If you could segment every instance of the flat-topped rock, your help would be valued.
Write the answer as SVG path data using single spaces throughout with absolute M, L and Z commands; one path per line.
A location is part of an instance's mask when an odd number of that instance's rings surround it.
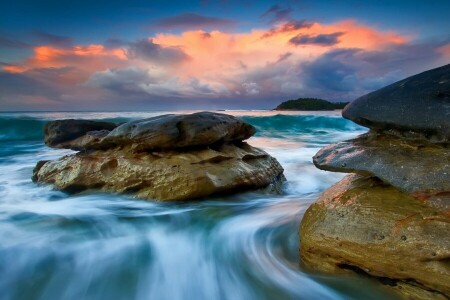
M 343 117 L 351 120 L 361 125 L 374 129 L 395 129 L 409 131 L 409 130 L 423 133 L 427 136 L 438 141 L 450 141 L 450 64 L 421 73 L 407 78 L 361 97 L 355 100 L 346 106 L 342 113 Z
M 118 126 L 114 123 L 98 121 L 84 120 L 67 119 L 65 120 L 61 120 L 51 121 L 47 123 L 44 129 L 44 143 L 50 147 L 57 148 L 67 148 L 79 151 L 82 146 L 78 146 L 77 143 L 73 143 L 73 141 L 78 139 L 93 131 L 102 131 L 104 136 Z
M 133 144 L 134 148 L 147 150 L 152 149 L 165 150 L 191 147 L 206 146 L 228 142 L 241 141 L 249 138 L 257 132 L 253 126 L 233 116 L 218 113 L 208 112 L 200 112 L 187 115 L 164 115 L 146 119 L 129 122 L 119 126 L 108 134 L 103 141 L 104 143 L 118 145 L 129 145 Z
M 443 145 L 430 143 L 423 140 L 411 141 L 406 141 L 397 136 L 369 133 L 352 140 L 329 145 L 321 149 L 313 158 L 313 162 L 319 169 L 337 172 L 353 172 L 365 175 L 373 175 L 394 186 L 406 192 L 420 194 L 435 194 L 450 191 L 450 147 Z
M 52 147 L 76 150 L 104 150 L 117 147 L 131 146 L 135 150 L 169 150 L 193 147 L 203 147 L 230 142 L 239 142 L 251 137 L 256 131 L 253 126 L 233 116 L 210 112 L 200 112 L 186 115 L 165 115 L 128 122 L 118 126 L 111 123 L 81 120 L 61 120 L 50 122 L 46 125 L 45 136 L 46 144 Z
M 279 185 L 283 178 L 283 169 L 276 159 L 261 150 L 244 143 L 237 144 L 223 144 L 214 149 L 208 148 L 185 151 L 139 152 L 134 151 L 129 147 L 83 152 L 66 156 L 54 161 L 47 161 L 39 162 L 34 170 L 33 181 L 40 183 L 52 183 L 55 188 L 68 192 L 79 192 L 87 190 L 96 190 L 132 194 L 138 198 L 160 200 L 186 200 L 221 194 L 226 194 L 265 188 L 271 185 Z
M 335 273 L 354 271 L 378 278 L 405 296 L 405 299 L 447 299 L 450 294 L 450 267 L 449 263 L 450 251 L 450 217 L 448 204 L 441 207 L 433 205 L 425 199 L 417 199 L 375 178 L 366 178 L 355 175 L 349 175 L 338 183 L 324 192 L 317 202 L 311 205 L 306 212 L 301 223 L 300 232 L 300 254 L 304 263 L 317 270 Z

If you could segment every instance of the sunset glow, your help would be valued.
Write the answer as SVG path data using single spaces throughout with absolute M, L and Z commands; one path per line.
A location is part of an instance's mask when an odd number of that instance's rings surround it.
M 261 12 L 258 21 L 245 29 L 239 28 L 237 20 L 206 18 L 193 14 L 187 14 L 161 21 L 152 29 L 153 33 L 132 39 L 126 36 L 88 43 L 78 42 L 67 36 L 39 34 L 41 41 L 36 44 L 4 38 L 4 47 L 15 47 L 28 50 L 19 58 L 2 62 L 3 77 L 12 82 L 0 97 L 5 107 L 12 108 L 30 104 L 29 99 L 34 97 L 37 103 L 43 99 L 60 104 L 61 108 L 73 106 L 69 99 L 77 99 L 90 108 L 107 103 L 117 105 L 121 101 L 152 107 L 161 105 L 163 98 L 188 108 L 190 101 L 221 107 L 233 107 L 245 103 L 246 107 L 270 108 L 273 104 L 282 100 L 304 96 L 327 98 L 334 101 L 347 101 L 413 73 L 448 62 L 450 44 L 448 39 L 425 40 L 422 33 L 413 30 L 407 31 L 385 26 L 374 25 L 357 18 L 344 18 L 331 22 L 296 18 L 294 9 L 275 6 Z M 18 88 L 23 84 L 33 85 L 32 92 Z

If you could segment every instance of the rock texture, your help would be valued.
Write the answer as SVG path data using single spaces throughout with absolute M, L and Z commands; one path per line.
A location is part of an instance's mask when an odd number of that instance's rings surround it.
M 361 125 L 374 129 L 380 129 L 393 128 L 401 130 L 422 132 L 430 137 L 440 140 L 450 141 L 450 64 L 444 66 L 415 75 L 363 96 L 357 99 L 346 106 L 342 113 L 343 117 L 347 118 Z
M 450 294 L 450 239 L 449 206 L 438 208 L 386 184 L 375 178 L 349 175 L 328 190 L 307 210 L 302 221 L 300 231 L 301 246 L 300 253 L 303 261 L 319 270 L 329 272 L 341 272 L 345 270 L 356 270 L 381 279 L 411 298 L 440 299 Z
M 90 189 L 133 194 L 139 198 L 163 200 L 185 200 L 261 188 L 277 184 L 284 179 L 282 166 L 275 159 L 262 150 L 253 147 L 242 141 L 254 134 L 255 130 L 252 126 L 232 116 L 205 112 L 188 115 L 168 115 L 123 124 L 112 130 L 89 131 L 84 135 L 57 145 L 73 149 L 81 149 L 85 151 L 63 157 L 57 160 L 38 162 L 34 171 L 33 180 L 39 183 L 51 183 L 58 189 L 69 192 L 78 192 Z M 55 121 L 62 125 L 65 121 Z
M 406 192 L 421 194 L 435 194 L 450 191 L 450 148 L 445 145 L 426 142 L 422 140 L 412 141 L 406 141 L 396 136 L 371 133 L 351 140 L 329 145 L 319 151 L 313 158 L 313 162 L 318 168 L 323 170 L 348 173 L 352 172 L 367 175 L 373 175 L 394 186 Z
M 156 149 L 163 150 L 213 145 L 219 143 L 238 141 L 247 139 L 254 135 L 256 131 L 254 127 L 233 116 L 209 112 L 202 112 L 189 115 L 165 115 L 147 119 L 130 122 L 123 124 L 112 131 L 103 139 L 103 143 L 117 145 L 127 145 L 132 144 L 139 149 L 154 150 Z M 134 142 L 139 140 L 139 144 Z
M 322 194 L 319 200 L 308 209 L 301 223 L 300 232 L 300 254 L 303 261 L 312 268 L 327 272 L 355 272 L 376 278 L 396 290 L 408 299 L 450 299 L 450 152 L 449 139 L 450 117 L 449 96 L 450 64 L 406 79 L 357 99 L 343 110 L 343 116 L 370 128 L 369 132 L 354 139 L 330 145 L 322 149 L 314 156 L 313 161 L 318 168 L 329 171 L 357 173 L 348 176 Z

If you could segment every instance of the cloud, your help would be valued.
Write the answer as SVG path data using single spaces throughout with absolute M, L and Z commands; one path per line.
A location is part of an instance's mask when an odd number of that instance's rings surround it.
M 267 21 L 268 24 L 277 23 L 283 21 L 289 20 L 293 10 L 290 8 L 284 8 L 277 4 L 272 6 L 260 16 L 260 19 Z
M 395 32 L 384 31 L 350 20 L 330 24 L 312 23 L 301 21 L 281 22 L 269 30 L 261 29 L 232 33 L 215 30 L 211 31 L 193 30 L 176 33 L 159 33 L 153 36 L 131 42 L 112 38 L 103 44 L 64 46 L 34 46 L 33 55 L 21 61 L 4 63 L 0 87 L 2 104 L 9 103 L 7 107 L 16 108 L 42 103 L 54 107 L 76 107 L 82 103 L 86 107 L 135 107 L 136 103 L 158 105 L 181 103 L 186 107 L 191 103 L 206 105 L 222 102 L 249 107 L 269 108 L 281 100 L 304 96 L 317 97 L 333 100 L 349 100 L 407 76 L 447 63 L 449 58 L 449 41 L 425 41 L 419 42 Z M 301 37 L 302 47 L 298 47 L 289 41 L 296 37 Z
M 33 46 L 28 43 L 24 42 L 8 36 L 4 36 L 0 35 L 0 47 L 12 48 L 23 49 L 31 48 Z
M 169 73 L 156 69 L 146 69 L 132 67 L 124 69 L 110 69 L 103 71 L 94 73 L 83 86 L 106 89 L 121 97 L 132 94 L 136 96 L 145 97 L 156 96 L 162 98 L 178 98 L 201 97 L 199 98 L 226 96 L 230 93 L 225 86 L 219 83 L 213 83 L 203 82 L 197 78 L 190 77 L 186 78 L 181 78 Z
M 52 46 L 67 47 L 71 46 L 73 41 L 72 38 L 65 36 L 57 35 L 44 32 L 40 31 L 34 31 L 32 34 L 34 38 L 36 38 L 39 44 L 52 45 Z
M 309 28 L 313 26 L 313 23 L 308 22 L 304 20 L 296 21 L 297 20 L 293 20 L 283 23 L 282 23 L 275 27 L 270 29 L 264 34 L 263 34 L 262 38 L 267 38 L 282 33 L 286 33 L 293 32 L 297 31 L 301 29 L 305 29 Z
M 314 44 L 312 45 L 327 46 L 331 46 L 335 45 L 339 43 L 339 37 L 343 35 L 345 33 L 341 32 L 334 32 L 336 33 L 326 34 L 321 34 L 313 36 L 304 34 L 300 34 L 290 39 L 289 42 L 294 45 L 309 45 Z
M 154 23 L 151 27 L 158 29 L 196 29 L 213 28 L 215 29 L 233 26 L 237 23 L 232 20 L 228 19 L 213 17 L 205 16 L 193 13 L 184 13 L 175 16 L 164 18 Z
M 258 84 L 254 82 L 245 82 L 241 84 L 244 90 L 246 95 L 258 95 L 260 92 L 260 88 Z
M 159 64 L 176 64 L 187 60 L 190 58 L 179 48 L 174 46 L 164 47 L 158 44 L 154 43 L 152 39 L 144 39 L 133 43 L 131 43 L 129 48 L 127 52 L 127 56 L 132 59 L 139 59 Z

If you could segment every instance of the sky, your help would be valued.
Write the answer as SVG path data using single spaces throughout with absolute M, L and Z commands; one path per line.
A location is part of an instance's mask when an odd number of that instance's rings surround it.
M 0 111 L 88 111 L 204 109 L 271 109 L 282 101 L 304 97 L 322 98 L 332 101 L 351 101 L 365 94 L 414 74 L 450 63 L 450 0 L 388 0 L 368 1 L 352 0 L 344 1 L 322 0 L 251 1 L 218 0 L 185 1 L 171 0 L 160 1 L 72 0 L 47 1 L 33 0 L 15 0 L 0 2 Z

